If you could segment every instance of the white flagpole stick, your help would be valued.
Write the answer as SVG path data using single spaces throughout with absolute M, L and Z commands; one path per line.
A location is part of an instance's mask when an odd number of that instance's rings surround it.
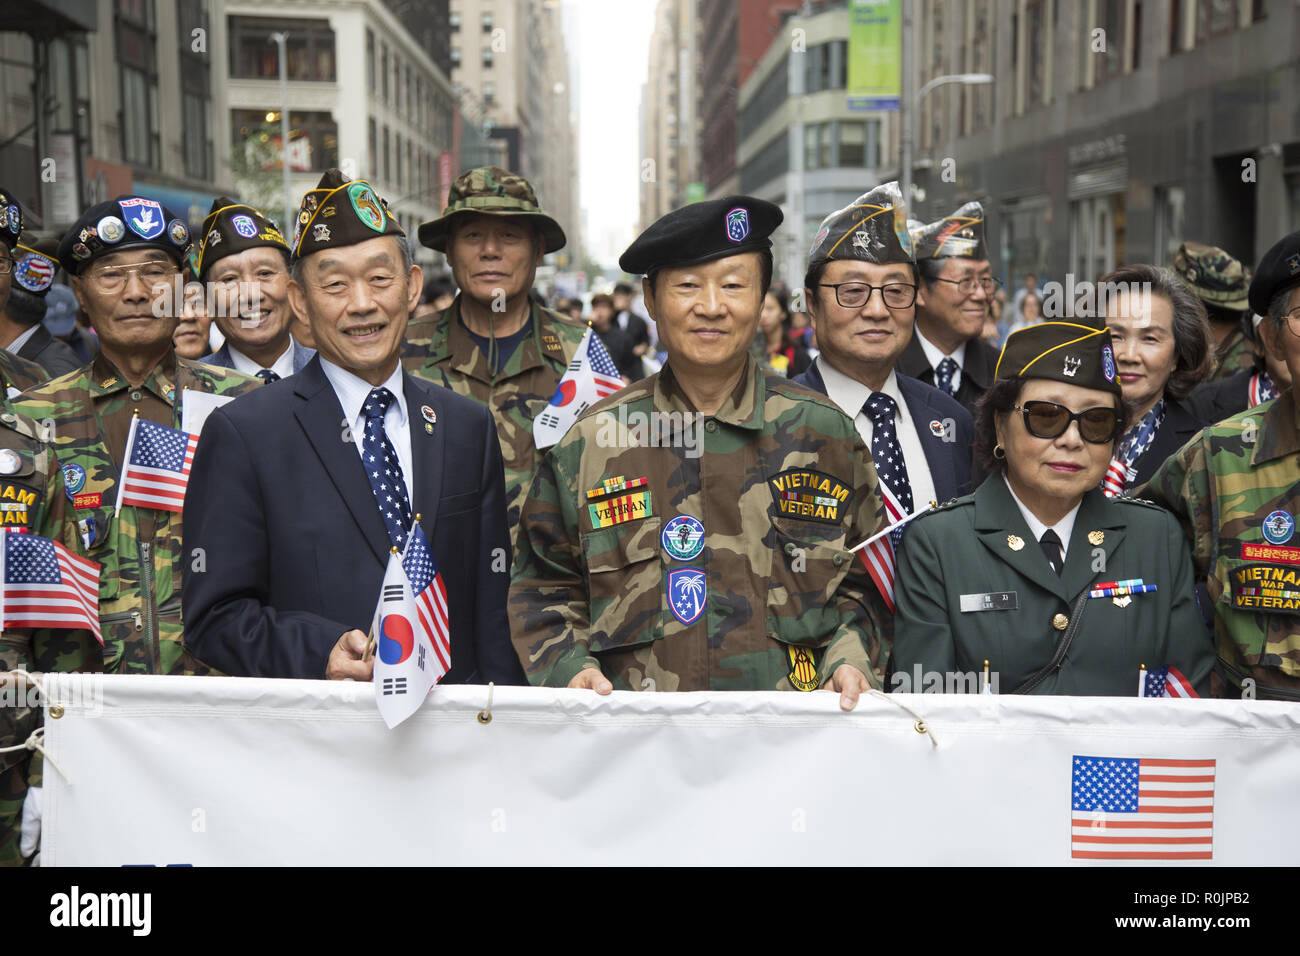
M 890 525 L 884 530 L 870 537 L 854 547 L 849 549 L 849 554 L 858 551 L 890 533 L 900 528 L 904 525 L 923 514 L 925 514 L 936 507 L 936 502 L 932 501 L 928 509 L 917 511 L 898 521 Z
M 129 430 L 121 472 L 119 474 L 119 486 L 116 500 L 114 518 L 119 517 L 122 505 L 122 500 L 124 489 L 124 483 L 122 476 L 129 466 L 139 418 L 139 413 L 137 408 L 133 413 L 132 422 Z
M 1141 664 L 1139 672 L 1138 696 L 1143 697 L 1145 692 L 1146 670 L 1145 664 Z

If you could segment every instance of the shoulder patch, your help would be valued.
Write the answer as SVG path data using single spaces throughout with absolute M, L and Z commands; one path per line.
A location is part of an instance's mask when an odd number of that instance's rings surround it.
M 846 503 L 853 497 L 853 488 L 834 476 L 819 471 L 795 468 L 768 477 L 767 482 L 773 498 L 773 515 L 836 524 L 840 522 Z

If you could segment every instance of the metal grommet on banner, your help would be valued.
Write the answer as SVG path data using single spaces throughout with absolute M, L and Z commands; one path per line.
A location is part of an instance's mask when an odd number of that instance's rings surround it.
M 49 708 L 49 715 L 54 719 L 60 719 L 64 714 L 64 709 L 62 705 L 58 704 L 52 704 Z
M 926 734 L 928 730 L 924 720 L 919 719 L 914 722 L 914 729 L 919 734 Z
M 938 742 L 932 730 L 924 718 L 894 696 L 873 688 L 868 691 L 869 695 L 879 698 L 905 711 L 914 717 L 914 730 L 919 734 L 928 735 L 933 746 L 938 748 Z
M 477 719 L 480 724 L 489 724 L 492 720 L 492 712 L 491 712 L 494 687 L 494 682 L 490 682 L 488 686 L 488 698 L 485 710 L 478 712 Z

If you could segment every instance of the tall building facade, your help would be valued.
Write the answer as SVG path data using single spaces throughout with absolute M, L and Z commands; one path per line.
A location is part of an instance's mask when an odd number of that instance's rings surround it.
M 666 213 L 692 200 L 704 198 L 704 190 L 699 178 L 699 98 L 697 82 L 699 26 L 695 0 L 658 0 L 650 43 L 646 82 L 642 88 L 641 111 L 640 230 L 645 228 Z

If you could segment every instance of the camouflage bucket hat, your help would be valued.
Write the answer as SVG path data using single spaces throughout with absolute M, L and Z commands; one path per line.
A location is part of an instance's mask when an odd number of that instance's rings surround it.
M 1251 281 L 1250 269 L 1221 249 L 1195 242 L 1184 242 L 1177 251 L 1174 263 L 1174 270 L 1204 302 L 1229 310 L 1244 310 L 1248 308 L 1248 293 Z
M 523 177 L 495 166 L 475 168 L 462 173 L 454 182 L 449 192 L 448 205 L 439 218 L 422 224 L 417 232 L 422 245 L 444 253 L 454 217 L 464 213 L 528 217 L 535 220 L 542 233 L 545 250 L 548 254 L 564 247 L 566 238 L 559 223 L 541 211 L 533 187 Z

